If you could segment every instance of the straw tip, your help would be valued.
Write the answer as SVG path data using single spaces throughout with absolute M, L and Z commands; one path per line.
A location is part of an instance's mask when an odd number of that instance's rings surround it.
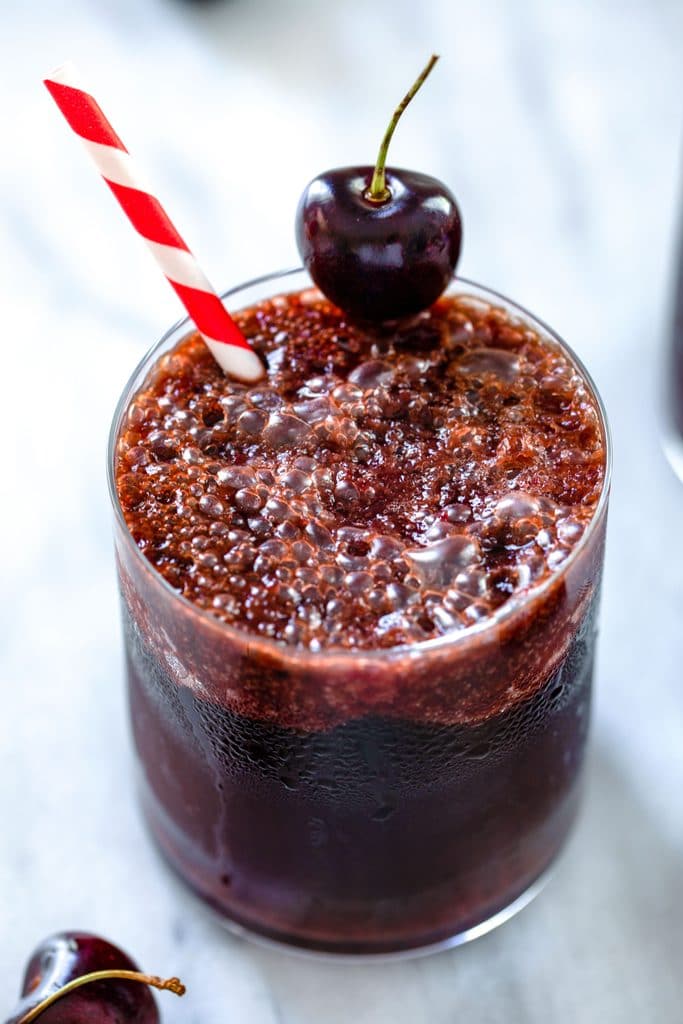
M 60 84 L 73 85 L 80 77 L 75 64 L 71 61 L 67 61 L 60 65 L 51 73 L 43 79 L 44 85 L 53 82 Z
M 263 377 L 265 373 L 264 365 L 258 355 L 250 348 L 217 342 L 205 336 L 203 337 L 214 357 L 223 371 L 227 375 L 245 383 L 254 383 Z

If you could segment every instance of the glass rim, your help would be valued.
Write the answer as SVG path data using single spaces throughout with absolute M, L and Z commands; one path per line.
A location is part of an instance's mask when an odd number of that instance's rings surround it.
M 265 650 L 280 659 L 290 657 L 297 661 L 387 660 L 392 657 L 402 657 L 411 652 L 425 654 L 467 644 L 493 631 L 544 595 L 560 580 L 566 576 L 582 554 L 603 518 L 609 498 L 612 468 L 612 439 L 604 403 L 591 375 L 580 358 L 558 333 L 524 307 L 493 289 L 466 278 L 454 275 L 445 293 L 455 284 L 475 290 L 474 298 L 503 303 L 513 314 L 541 331 L 567 356 L 588 387 L 596 406 L 605 447 L 605 470 L 599 499 L 592 516 L 581 537 L 562 564 L 539 582 L 512 595 L 505 603 L 478 622 L 431 639 L 384 648 L 329 647 L 316 651 L 291 645 L 286 642 L 252 632 L 241 626 L 225 622 L 210 611 L 197 605 L 175 589 L 144 555 L 133 539 L 121 506 L 115 480 L 116 446 L 125 411 L 166 343 L 182 330 L 189 333 L 196 329 L 189 316 L 181 317 L 146 352 L 136 365 L 123 388 L 115 407 L 107 442 L 107 478 L 109 494 L 116 522 L 121 529 L 125 542 L 142 569 L 172 598 L 180 602 L 185 609 L 239 644 L 247 644 L 250 651 Z M 219 294 L 223 301 L 261 285 L 283 281 L 307 273 L 302 266 L 257 276 Z M 272 295 L 288 293 L 274 290 Z M 308 287 L 315 287 L 308 277 Z

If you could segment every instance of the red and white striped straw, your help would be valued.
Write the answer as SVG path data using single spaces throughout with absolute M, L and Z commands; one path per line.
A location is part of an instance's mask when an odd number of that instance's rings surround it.
M 258 380 L 264 373 L 263 365 L 227 311 L 160 203 L 145 185 L 130 155 L 94 98 L 80 86 L 78 72 L 68 62 L 43 81 L 63 115 L 83 144 L 132 225 L 146 243 L 158 265 L 177 294 L 214 357 L 225 373 L 244 381 Z

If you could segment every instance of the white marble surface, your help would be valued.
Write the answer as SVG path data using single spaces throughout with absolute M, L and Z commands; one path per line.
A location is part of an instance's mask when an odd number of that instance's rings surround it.
M 683 539 L 683 489 L 668 471 L 658 445 L 657 394 L 681 141 L 683 5 L 680 0 L 482 0 L 478 2 L 236 0 L 208 9 L 154 0 L 38 0 L 24 4 L 0 2 L 0 310 L 3 316 L 0 630 L 0 1006 L 11 1006 L 25 956 L 39 937 L 67 925 L 95 929 L 117 939 L 151 970 L 182 974 L 190 990 L 183 1001 L 162 997 L 166 1024 L 470 1023 L 673 1024 L 681 1020 L 683 911 Z M 467 233 L 461 271 L 513 295 L 559 328 L 589 364 L 606 398 L 615 434 L 616 460 L 589 792 L 580 826 L 549 890 L 516 920 L 467 948 L 413 962 L 357 966 L 306 961 L 230 939 L 198 911 L 160 866 L 142 828 L 131 793 L 131 755 L 121 678 L 119 633 L 104 477 L 104 446 L 110 413 L 123 381 L 142 352 L 179 313 L 175 301 L 41 89 L 39 77 L 68 56 L 80 64 L 132 151 L 141 159 L 214 281 L 229 284 L 296 261 L 291 217 L 306 179 L 329 165 L 371 160 L 391 107 L 432 48 L 443 53 L 442 63 L 394 138 L 393 161 L 432 172 L 450 183 L 461 200 Z

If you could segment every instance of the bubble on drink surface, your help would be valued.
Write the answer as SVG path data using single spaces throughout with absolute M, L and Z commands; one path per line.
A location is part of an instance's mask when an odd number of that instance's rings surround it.
M 294 414 L 305 422 L 312 426 L 334 415 L 336 410 L 334 405 L 327 396 L 321 396 L 309 400 L 295 403 L 292 407 Z
M 385 613 L 389 611 L 391 606 L 385 588 L 374 587 L 365 594 L 365 601 L 370 608 L 376 613 Z
M 544 550 L 549 550 L 554 544 L 553 536 L 549 530 L 544 528 L 537 532 L 534 538 L 536 544 Z
M 468 504 L 462 503 L 453 503 L 444 507 L 443 514 L 448 522 L 452 524 L 463 524 L 472 519 L 472 511 Z
M 304 564 L 312 559 L 315 549 L 310 543 L 304 540 L 300 540 L 293 543 L 291 550 L 293 555 L 297 562 Z
M 334 539 L 331 531 L 319 522 L 314 521 L 308 523 L 305 528 L 305 533 L 317 549 L 322 550 L 328 550 L 334 547 Z
M 321 578 L 327 583 L 335 587 L 339 587 L 342 583 L 345 575 L 343 570 L 338 566 L 324 563 L 320 567 Z
M 441 635 L 445 635 L 465 627 L 460 615 L 453 610 L 451 610 L 444 604 L 442 604 L 430 609 L 430 614 Z
M 454 585 L 460 593 L 467 595 L 469 599 L 485 598 L 488 589 L 489 575 L 486 569 L 471 566 L 458 572 L 453 581 Z
M 570 545 L 577 543 L 582 537 L 584 530 L 584 525 L 570 516 L 559 521 L 557 525 L 557 534 L 558 538 L 562 543 Z
M 130 427 L 135 428 L 140 426 L 145 423 L 147 412 L 143 402 L 133 400 L 131 403 L 126 414 L 127 421 Z
M 424 584 L 447 587 L 462 570 L 477 564 L 481 561 L 481 553 L 477 541 L 465 535 L 458 535 L 440 540 L 421 548 L 407 550 L 405 554 L 419 580 Z
M 385 361 L 379 360 L 371 360 L 362 363 L 348 374 L 348 381 L 364 390 L 368 390 L 376 388 L 381 384 L 386 384 L 390 382 L 394 376 L 395 372 L 395 367 Z
M 264 512 L 268 516 L 275 522 L 283 522 L 287 520 L 292 520 L 296 518 L 296 513 L 292 506 L 285 501 L 281 499 L 273 497 L 268 499 L 265 505 Z
M 371 563 L 371 569 L 374 579 L 379 582 L 387 582 L 393 579 L 394 575 L 394 569 L 391 563 L 386 561 L 377 561 Z
M 126 450 L 123 456 L 125 461 L 131 468 L 135 469 L 149 465 L 151 461 L 150 453 L 141 445 L 135 445 Z
M 217 479 L 220 485 L 228 489 L 236 490 L 235 491 L 253 486 L 255 482 L 255 474 L 253 468 L 246 466 L 231 466 L 220 470 L 217 475 Z
M 429 526 L 424 536 L 425 540 L 431 544 L 432 543 L 441 540 L 453 533 L 453 527 L 447 522 L 442 520 L 438 520 Z
M 368 571 L 353 571 L 347 574 L 344 580 L 345 587 L 353 596 L 359 596 L 372 589 L 374 581 L 373 577 Z
M 221 398 L 220 403 L 223 408 L 225 418 L 228 423 L 235 423 L 239 418 L 248 408 L 246 398 L 242 393 L 237 394 L 230 394 Z
M 241 512 L 248 513 L 256 512 L 263 507 L 263 500 L 256 490 L 245 487 L 235 492 L 233 499 L 235 505 Z
M 314 468 L 312 475 L 312 483 L 319 494 L 326 495 L 333 491 L 335 481 L 331 469 L 324 467 Z
M 156 458 L 162 461 L 166 461 L 174 458 L 178 453 L 178 445 L 176 440 L 170 432 L 159 430 L 154 430 L 148 437 L 148 442 L 151 449 Z
M 520 357 L 512 352 L 496 348 L 478 348 L 469 351 L 454 363 L 460 373 L 475 376 L 480 376 L 490 374 L 508 383 L 513 382 L 520 372 Z
M 275 590 L 276 597 L 280 604 L 287 606 L 291 605 L 298 606 L 302 600 L 302 595 L 300 590 L 291 585 L 280 585 Z
M 352 382 L 348 379 L 345 383 L 337 385 L 331 392 L 331 397 L 338 406 L 357 406 L 363 401 L 363 388 Z
M 364 464 L 370 462 L 376 450 L 377 446 L 367 436 L 361 435 L 356 440 L 352 449 L 352 458 L 359 463 Z
M 209 494 L 204 494 L 199 501 L 199 508 L 204 514 L 212 518 L 218 518 L 224 513 L 224 504 L 216 497 Z
M 546 561 L 549 568 L 554 571 L 560 568 L 564 563 L 569 555 L 569 551 L 562 547 L 558 547 L 548 553 Z
M 398 538 L 388 535 L 377 535 L 372 538 L 370 550 L 373 557 L 376 558 L 390 561 L 402 557 L 406 547 L 405 543 Z
M 311 426 L 299 417 L 287 412 L 277 412 L 271 414 L 265 427 L 262 432 L 263 440 L 273 448 L 283 448 L 298 444 L 311 435 Z
M 474 327 L 472 321 L 464 314 L 457 314 L 446 331 L 443 340 L 444 348 L 448 351 L 454 351 L 456 355 L 464 349 L 471 346 L 474 333 Z
M 536 496 L 520 491 L 515 491 L 501 498 L 495 505 L 495 515 L 502 520 L 507 522 L 520 519 L 538 516 L 541 510 L 541 503 Z
M 248 396 L 250 403 L 260 409 L 271 411 L 278 409 L 283 405 L 284 401 L 283 397 L 275 390 L 271 388 L 258 387 L 250 390 Z
M 266 538 L 272 535 L 272 526 L 266 518 L 257 514 L 248 515 L 246 521 L 250 533 L 258 538 Z
M 243 543 L 234 546 L 224 553 L 223 560 L 224 564 L 229 568 L 233 570 L 244 570 L 253 566 L 257 557 L 257 550 L 253 544 Z
M 284 520 L 277 525 L 274 529 L 275 536 L 284 540 L 289 541 L 296 539 L 300 531 L 298 526 L 290 520 Z M 268 531 L 268 526 L 266 525 L 266 534 Z M 267 519 L 263 522 L 267 524 Z
M 350 480 L 342 479 L 335 484 L 334 491 L 335 501 L 343 506 L 349 507 L 357 504 L 360 499 L 360 494 L 358 490 Z
M 262 434 L 268 421 L 268 417 L 267 413 L 260 409 L 247 409 L 237 417 L 237 428 L 244 434 L 254 436 L 258 436 Z
M 311 476 L 299 469 L 294 468 L 285 473 L 281 479 L 282 486 L 287 490 L 295 494 L 304 494 L 309 487 L 311 482 Z
M 468 604 L 463 613 L 465 620 L 471 624 L 476 624 L 484 620 L 490 616 L 491 612 L 491 608 L 489 604 L 483 601 L 477 601 Z
M 191 445 L 183 447 L 181 455 L 183 461 L 190 465 L 195 465 L 193 466 L 201 465 L 204 459 L 204 454 L 198 447 Z
M 377 623 L 377 629 L 380 636 L 390 634 L 401 636 L 405 635 L 408 628 L 408 621 L 405 615 L 399 611 L 392 611 L 381 616 Z
M 396 610 L 405 608 L 411 603 L 419 599 L 419 594 L 416 590 L 401 583 L 390 583 L 386 589 L 386 596 L 392 608 Z
M 283 541 L 272 538 L 262 542 L 259 549 L 260 553 L 267 555 L 275 559 L 283 559 L 288 551 L 288 547 Z
M 119 497 L 124 507 L 134 510 L 138 508 L 144 501 L 145 495 L 137 476 L 131 473 L 125 473 L 119 475 L 117 484 L 118 486 Z

